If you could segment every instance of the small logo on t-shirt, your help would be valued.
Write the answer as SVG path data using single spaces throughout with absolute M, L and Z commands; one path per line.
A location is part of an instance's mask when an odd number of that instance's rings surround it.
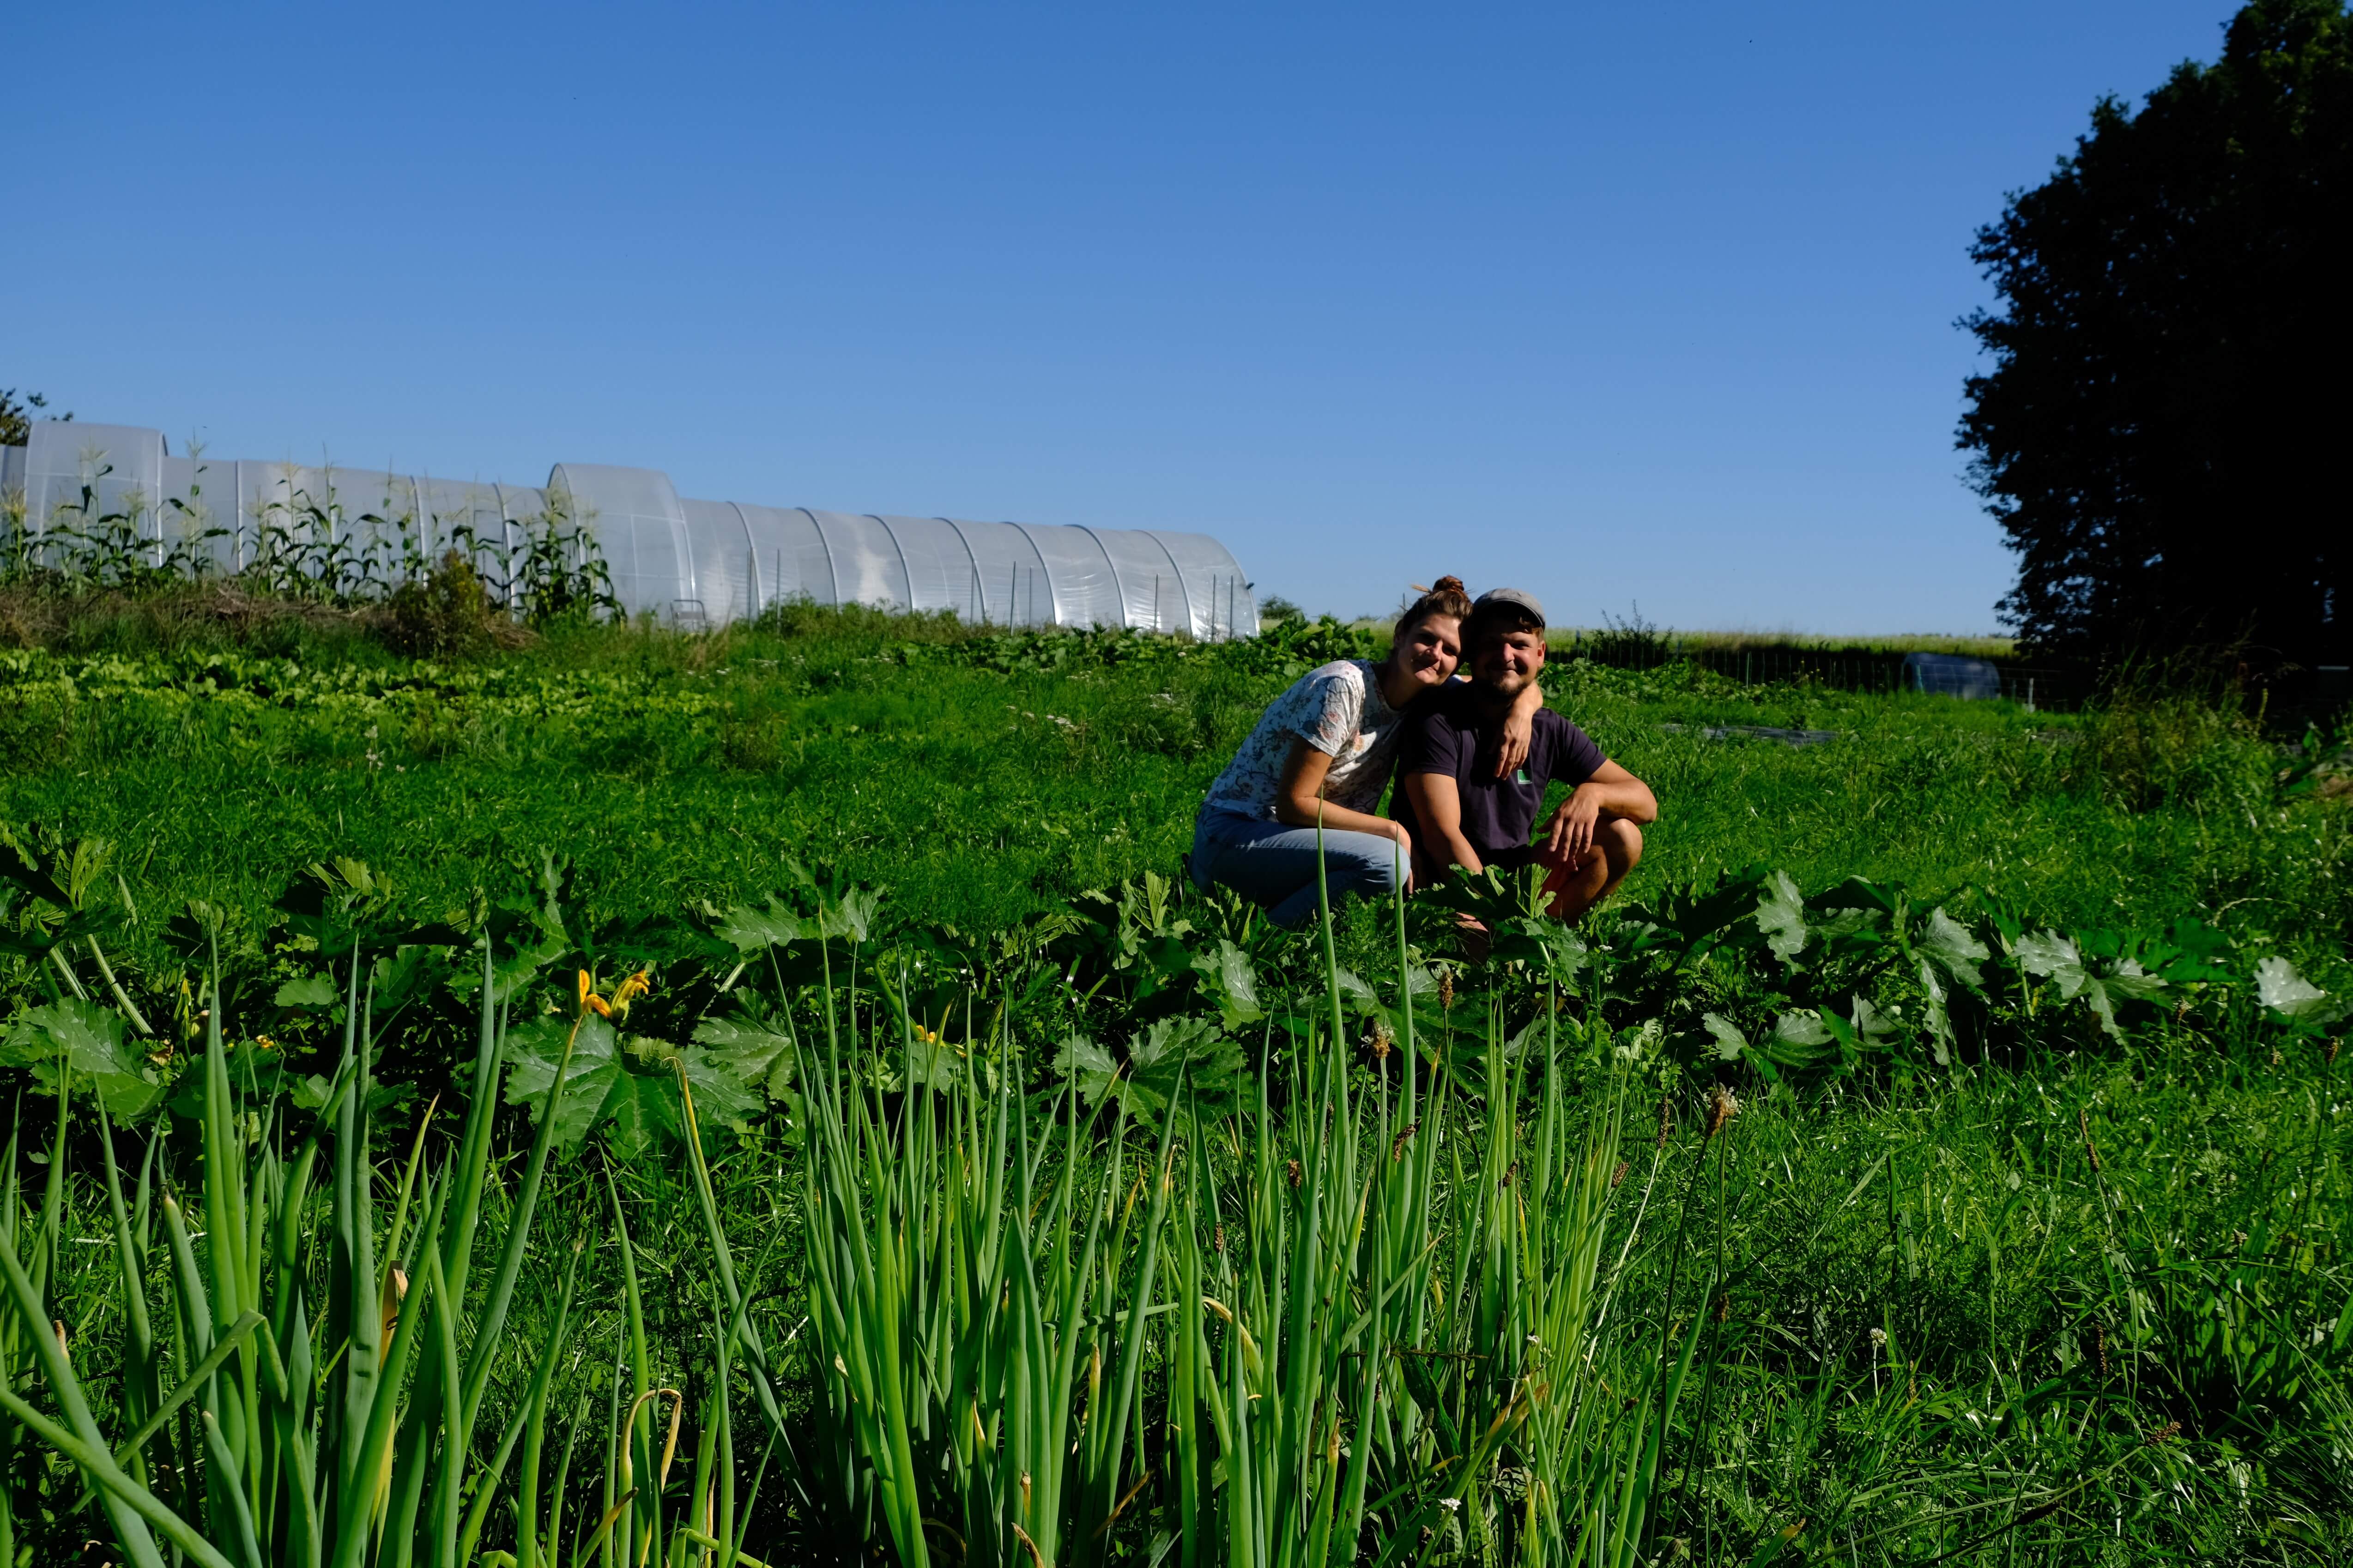
M 1529 785 L 1531 782 L 1524 766 L 1514 773 L 1514 783 L 1522 786 Z

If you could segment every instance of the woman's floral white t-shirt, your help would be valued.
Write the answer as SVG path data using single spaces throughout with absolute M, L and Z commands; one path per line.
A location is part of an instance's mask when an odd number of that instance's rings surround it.
M 1332 758 L 1322 796 L 1330 804 L 1366 814 L 1377 813 L 1390 775 L 1400 736 L 1402 711 L 1390 707 L 1382 696 L 1374 662 L 1356 658 L 1326 664 L 1303 676 L 1269 706 L 1234 758 L 1210 788 L 1205 809 L 1273 822 L 1282 773 L 1295 738 Z

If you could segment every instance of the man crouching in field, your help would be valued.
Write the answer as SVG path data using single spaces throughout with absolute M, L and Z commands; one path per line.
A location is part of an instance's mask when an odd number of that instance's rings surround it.
M 1641 856 L 1643 842 L 1639 825 L 1656 821 L 1657 803 L 1648 785 L 1604 755 L 1580 728 L 1550 709 L 1537 710 L 1526 762 L 1512 777 L 1497 777 L 1494 757 L 1503 721 L 1515 697 L 1536 680 L 1546 660 L 1546 621 L 1536 599 L 1516 589 L 1496 589 L 1479 597 L 1462 628 L 1463 662 L 1473 677 L 1425 697 L 1407 721 L 1392 814 L 1409 830 L 1415 851 L 1415 881 L 1432 886 L 1451 864 L 1474 872 L 1487 866 L 1546 868 L 1545 890 L 1555 917 L 1572 921 L 1612 893 Z M 1556 780 L 1572 787 L 1537 842 L 1529 841 L 1549 783 Z

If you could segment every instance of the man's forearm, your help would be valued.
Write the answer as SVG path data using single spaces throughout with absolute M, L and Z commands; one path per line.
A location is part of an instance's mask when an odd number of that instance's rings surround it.
M 1483 869 L 1482 861 L 1475 849 L 1460 831 L 1440 833 L 1440 844 L 1449 862 L 1474 874 Z
M 1573 793 L 1594 800 L 1604 816 L 1625 818 L 1640 824 L 1647 824 L 1657 819 L 1656 797 L 1647 786 L 1638 782 L 1618 783 L 1588 783 Z

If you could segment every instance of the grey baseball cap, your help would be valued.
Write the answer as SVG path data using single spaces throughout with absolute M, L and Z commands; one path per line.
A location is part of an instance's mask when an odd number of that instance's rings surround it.
M 1472 613 L 1474 616 L 1509 607 L 1532 619 L 1536 628 L 1543 629 L 1547 624 L 1542 605 L 1534 595 L 1523 590 L 1506 587 L 1488 590 L 1474 601 Z

